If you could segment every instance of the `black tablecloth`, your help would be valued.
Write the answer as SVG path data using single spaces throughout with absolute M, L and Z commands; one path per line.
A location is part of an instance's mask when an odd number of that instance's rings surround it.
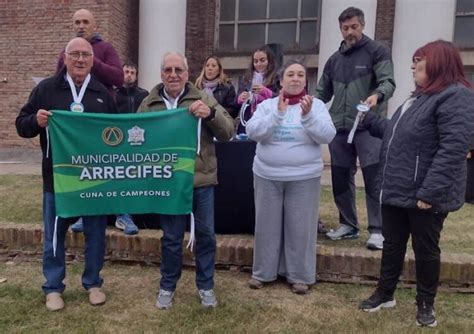
M 254 234 L 255 214 L 252 165 L 255 153 L 256 143 L 252 141 L 230 141 L 232 142 L 216 142 L 216 152 L 218 164 L 218 176 L 219 184 L 215 189 L 215 232 L 221 234 Z M 134 220 L 139 228 L 149 228 L 154 229 L 159 228 L 159 215 L 153 214 L 144 214 L 142 215 L 133 215 Z M 109 216 L 109 225 L 114 225 L 115 220 L 115 216 Z
M 218 163 L 218 178 L 219 184 L 215 189 L 215 227 L 216 233 L 227 234 L 254 234 L 255 216 L 252 164 L 255 155 L 256 143 L 252 141 L 244 140 L 246 141 L 236 141 L 216 143 L 216 152 Z

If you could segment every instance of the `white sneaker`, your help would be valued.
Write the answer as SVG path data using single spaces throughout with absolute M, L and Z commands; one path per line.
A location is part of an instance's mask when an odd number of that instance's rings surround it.
M 368 249 L 373 250 L 382 250 L 383 248 L 384 237 L 379 233 L 371 233 L 369 238 L 366 244 Z
M 329 239 L 333 240 L 352 239 L 358 239 L 359 237 L 359 231 L 356 229 L 350 226 L 343 224 L 341 224 L 338 229 L 334 230 L 331 229 L 330 231 L 326 233 L 326 235 Z

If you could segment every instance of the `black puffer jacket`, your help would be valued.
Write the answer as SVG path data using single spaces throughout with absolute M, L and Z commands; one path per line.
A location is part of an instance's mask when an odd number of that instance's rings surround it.
M 399 107 L 391 120 L 383 119 L 370 112 L 364 121 L 364 125 L 372 135 L 384 139 L 381 150 L 380 169 L 378 183 L 380 190 L 380 203 L 407 208 L 415 208 L 418 199 L 432 205 L 431 211 L 447 213 L 458 209 L 463 205 L 464 200 L 466 177 L 466 156 L 474 129 L 474 93 L 463 86 L 453 84 L 441 92 L 433 95 L 422 95 L 415 99 L 412 105 L 401 115 L 403 106 Z
M 217 86 L 213 93 L 214 97 L 220 105 L 224 107 L 228 113 L 230 115 L 234 118 L 236 118 L 238 114 L 240 108 L 236 101 L 236 94 L 234 86 L 230 83 L 226 83 L 224 84 L 222 83 L 217 85 Z
M 132 113 L 136 112 L 144 98 L 148 95 L 148 91 L 139 87 L 135 85 L 131 87 L 120 87 L 116 89 L 116 99 L 117 109 L 119 113 Z

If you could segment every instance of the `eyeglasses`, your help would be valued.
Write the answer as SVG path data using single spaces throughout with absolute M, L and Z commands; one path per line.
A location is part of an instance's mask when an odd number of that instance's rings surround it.
M 165 67 L 167 68 L 162 68 L 162 72 L 166 74 L 166 75 L 170 75 L 174 72 L 178 76 L 182 75 L 185 71 L 186 73 L 186 69 L 185 69 L 178 67 Z
M 74 60 L 79 60 L 81 56 L 85 60 L 89 60 L 93 55 L 92 53 L 88 52 L 68 52 L 70 53 L 65 53 L 69 56 Z

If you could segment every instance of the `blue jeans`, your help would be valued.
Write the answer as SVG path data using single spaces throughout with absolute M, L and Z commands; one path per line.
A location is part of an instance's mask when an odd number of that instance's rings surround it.
M 214 288 L 214 279 L 213 281 L 215 263 L 216 241 L 214 229 L 214 186 L 207 186 L 205 187 L 194 188 L 193 203 L 193 211 L 195 219 L 195 235 L 196 239 L 194 252 L 196 265 L 196 284 L 199 289 L 208 290 Z M 162 250 L 161 273 L 160 288 L 169 291 L 174 291 L 182 271 L 182 249 L 185 227 L 189 222 L 189 215 L 160 215 L 160 222 L 163 232 L 163 236 L 161 240 Z
M 43 271 L 46 281 L 42 287 L 45 294 L 56 292 L 62 293 L 65 288 L 63 281 L 65 277 L 66 266 L 65 259 L 65 237 L 70 223 L 74 222 L 77 218 L 68 219 L 58 218 L 57 229 L 57 239 L 56 256 L 54 256 L 53 249 L 53 241 L 55 218 L 55 202 L 54 193 L 48 192 L 43 192 L 43 214 L 44 234 L 43 257 Z M 102 287 L 103 280 L 100 276 L 100 272 L 103 266 L 105 247 L 105 232 L 107 221 L 106 216 L 83 216 L 83 221 L 85 240 L 85 266 L 82 278 L 82 285 L 86 290 L 95 287 Z

